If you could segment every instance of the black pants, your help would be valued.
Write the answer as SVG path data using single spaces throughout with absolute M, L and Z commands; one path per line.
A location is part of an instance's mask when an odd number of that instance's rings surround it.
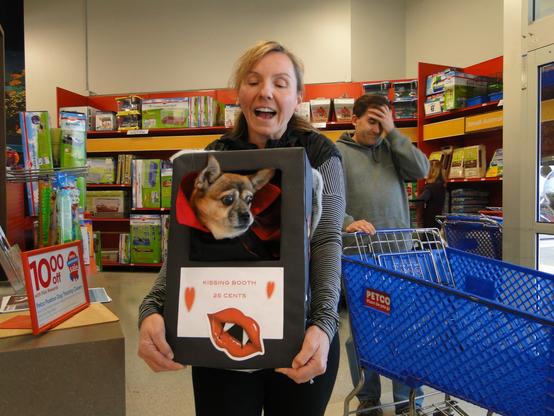
M 338 333 L 331 342 L 326 372 L 322 375 L 315 378 L 313 384 L 308 383 L 298 384 L 286 376 L 269 369 L 252 372 L 233 371 L 200 367 L 193 367 L 192 371 L 196 412 L 196 416 L 260 416 L 263 408 L 265 416 L 323 416 L 334 386 L 337 374 L 340 354 Z

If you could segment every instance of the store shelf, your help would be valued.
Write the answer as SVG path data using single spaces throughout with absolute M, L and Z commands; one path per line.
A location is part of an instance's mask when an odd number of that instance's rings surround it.
M 91 220 L 94 222 L 128 222 L 131 220 L 128 218 L 120 218 L 100 217 L 91 217 Z
M 109 153 L 122 152 L 137 153 L 151 151 L 178 151 L 184 149 L 203 149 L 209 144 L 222 136 L 219 134 L 209 134 L 207 135 L 162 136 L 132 136 L 126 137 L 104 138 L 87 140 L 87 153 Z
M 446 111 L 438 114 L 428 115 L 424 117 L 424 121 L 434 121 L 452 118 L 453 117 L 462 116 L 475 113 L 491 111 L 495 108 L 501 107 L 500 103 L 502 101 L 493 101 L 459 109 L 450 111 Z
M 438 139 L 448 137 L 459 136 L 465 134 L 465 117 L 461 117 L 453 119 L 442 121 L 434 123 L 427 124 L 423 126 L 423 140 L 425 141 Z
M 116 262 L 102 261 L 102 266 L 105 267 L 148 267 L 157 268 L 161 267 L 163 263 L 122 263 Z
M 499 110 L 477 115 L 465 117 L 465 133 L 471 133 L 489 130 L 494 129 L 502 128 L 503 124 L 503 110 Z
M 171 210 L 171 208 L 131 208 L 131 211 L 134 212 L 143 212 L 147 211 L 154 212 L 170 212 Z
M 100 138 L 129 137 L 139 137 L 162 136 L 191 136 L 198 135 L 221 134 L 229 130 L 229 129 L 223 126 L 215 126 L 211 127 L 181 128 L 146 129 L 144 130 L 112 131 L 87 131 L 87 138 L 91 139 Z
M 447 180 L 447 183 L 451 183 L 470 182 L 502 182 L 503 178 L 501 177 L 495 177 L 493 178 L 486 177 L 482 178 L 469 178 L 451 179 Z
M 92 184 L 88 183 L 86 188 L 95 188 L 112 189 L 131 188 L 131 184 Z

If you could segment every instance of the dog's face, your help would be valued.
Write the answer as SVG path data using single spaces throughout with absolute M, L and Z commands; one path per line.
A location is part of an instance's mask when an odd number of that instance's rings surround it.
M 252 175 L 243 175 L 231 173 L 222 173 L 219 164 L 213 155 L 209 155 L 207 165 L 199 174 L 195 181 L 194 189 L 190 198 L 190 204 L 200 222 L 209 229 L 216 239 L 235 238 L 246 232 L 254 220 L 250 210 L 254 194 L 271 180 L 274 174 L 274 169 L 263 169 Z

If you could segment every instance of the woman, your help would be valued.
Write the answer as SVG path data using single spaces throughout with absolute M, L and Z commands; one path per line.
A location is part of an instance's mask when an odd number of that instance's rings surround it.
M 424 189 L 417 200 L 424 202 L 423 217 L 423 226 L 427 228 L 440 228 L 440 226 L 436 220 L 436 216 L 442 214 L 444 209 L 446 189 L 446 183 L 444 176 L 441 162 L 437 160 L 431 160 L 429 172 Z
M 242 113 L 234 130 L 207 146 L 211 150 L 237 150 L 303 146 L 312 166 L 320 172 L 324 180 L 321 220 L 311 240 L 310 275 L 311 302 L 308 323 L 302 348 L 292 361 L 290 368 L 256 370 L 248 372 L 196 367 L 192 369 L 196 414 L 202 416 L 221 415 L 260 416 L 263 408 L 265 416 L 286 415 L 323 415 L 332 391 L 338 369 L 339 343 L 337 334 L 340 279 L 341 228 L 344 214 L 344 187 L 339 153 L 331 142 L 313 129 L 311 125 L 294 114 L 297 105 L 302 102 L 303 82 L 303 68 L 298 59 L 278 42 L 262 42 L 249 49 L 237 62 L 233 79 Z M 164 321 L 162 315 L 165 292 L 165 266 L 153 287 L 140 307 L 140 324 L 139 355 L 155 371 L 176 370 L 184 367 L 172 360 L 173 354 L 165 339 Z

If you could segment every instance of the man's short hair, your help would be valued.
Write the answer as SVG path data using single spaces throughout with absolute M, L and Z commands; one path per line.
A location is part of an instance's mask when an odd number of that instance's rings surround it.
M 353 108 L 353 113 L 358 117 L 362 117 L 369 108 L 378 108 L 385 105 L 391 108 L 390 102 L 385 96 L 373 94 L 365 94 L 356 99 Z

